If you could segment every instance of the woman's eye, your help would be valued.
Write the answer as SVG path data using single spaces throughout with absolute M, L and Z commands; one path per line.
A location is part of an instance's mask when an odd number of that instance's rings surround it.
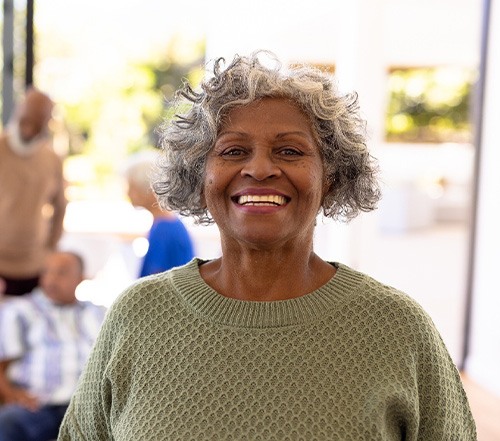
M 241 148 L 237 147 L 233 147 L 231 148 L 225 149 L 222 153 L 221 151 L 221 156 L 239 156 L 243 154 L 244 152 L 245 151 Z
M 286 156 L 298 156 L 302 155 L 302 152 L 299 150 L 295 148 L 291 148 L 287 147 L 280 150 L 280 153 Z

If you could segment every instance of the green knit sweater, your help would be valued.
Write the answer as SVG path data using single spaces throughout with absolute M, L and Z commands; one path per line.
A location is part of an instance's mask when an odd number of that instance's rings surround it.
M 298 298 L 272 302 L 241 301 L 221 296 L 204 283 L 198 270 L 199 260 L 195 259 L 186 266 L 140 280 L 119 297 L 110 310 L 62 425 L 59 440 L 117 440 L 121 441 L 202 440 L 370 440 L 433 440 L 467 441 L 476 439 L 474 424 L 458 373 L 439 335 L 427 314 L 409 297 L 343 265 L 339 265 L 336 275 L 320 289 Z

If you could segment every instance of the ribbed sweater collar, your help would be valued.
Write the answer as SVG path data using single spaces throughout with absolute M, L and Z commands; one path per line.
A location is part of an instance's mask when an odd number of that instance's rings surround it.
M 218 293 L 205 283 L 199 272 L 199 265 L 205 261 L 198 259 L 193 259 L 189 264 L 172 272 L 172 281 L 176 290 L 187 306 L 198 314 L 211 321 L 230 326 L 250 328 L 265 328 L 291 326 L 309 322 L 323 315 L 358 290 L 363 283 L 365 276 L 344 265 L 335 263 L 337 270 L 335 275 L 324 285 L 318 289 L 303 296 L 287 300 L 273 301 L 244 301 L 226 297 Z

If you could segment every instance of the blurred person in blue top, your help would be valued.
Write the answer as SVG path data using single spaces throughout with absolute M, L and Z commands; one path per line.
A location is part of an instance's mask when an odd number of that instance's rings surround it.
M 150 175 L 158 153 L 152 150 L 141 152 L 131 157 L 125 172 L 128 185 L 128 196 L 133 206 L 147 209 L 153 215 L 153 223 L 148 234 L 149 247 L 142 262 L 139 277 L 155 274 L 189 262 L 194 257 L 192 240 L 182 221 L 172 212 L 161 209 L 157 202 L 156 196 L 151 187 Z
M 64 414 L 104 318 L 105 308 L 77 300 L 75 293 L 77 287 L 83 279 L 84 267 L 82 257 L 72 252 L 55 251 L 48 255 L 43 265 L 39 286 L 30 294 L 6 300 L 0 304 L 0 441 L 48 441 L 56 438 Z

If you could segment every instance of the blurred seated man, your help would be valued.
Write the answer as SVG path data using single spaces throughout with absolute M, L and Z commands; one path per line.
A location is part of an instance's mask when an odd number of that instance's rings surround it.
M 191 238 L 186 228 L 182 222 L 173 212 L 162 210 L 158 204 L 156 197 L 150 185 L 150 176 L 156 155 L 156 152 L 143 152 L 133 157 L 125 172 L 128 183 L 128 195 L 131 202 L 134 206 L 147 209 L 153 216 L 153 223 L 148 235 L 149 247 L 143 259 L 139 276 L 141 277 L 161 272 L 188 262 L 193 258 L 193 247 Z
M 83 278 L 84 271 L 82 258 L 76 253 L 56 251 L 47 256 L 42 271 L 39 287 L 26 296 L 9 298 L 0 304 L 0 403 L 0 441 L 42 441 L 56 439 L 61 422 L 82 369 L 99 330 L 104 316 L 104 308 L 85 302 L 78 301 L 75 296 L 75 290 Z

